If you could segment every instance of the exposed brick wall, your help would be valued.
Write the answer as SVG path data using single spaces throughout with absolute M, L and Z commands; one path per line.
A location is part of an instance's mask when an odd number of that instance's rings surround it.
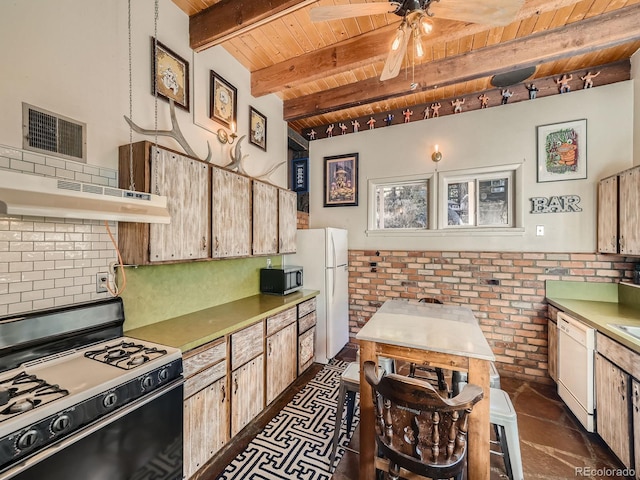
M 309 214 L 305 212 L 297 211 L 297 229 L 308 229 L 309 227 Z
M 351 250 L 349 254 L 350 336 L 353 343 L 357 333 L 384 301 L 394 298 L 436 297 L 445 303 L 464 305 L 473 310 L 496 357 L 496 366 L 503 375 L 548 383 L 547 362 L 547 306 L 545 302 L 545 280 L 563 280 L 597 282 L 618 282 L 622 280 L 631 280 L 634 263 L 624 257 L 593 254 L 408 251 L 375 251 Z

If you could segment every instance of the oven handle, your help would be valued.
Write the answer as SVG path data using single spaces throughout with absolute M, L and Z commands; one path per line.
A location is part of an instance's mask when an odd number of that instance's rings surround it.
M 8 480 L 34 465 L 42 461 L 61 450 L 75 443 L 85 437 L 133 411 L 156 399 L 160 396 L 170 391 L 183 385 L 185 378 L 181 378 L 156 390 L 148 395 L 132 402 L 109 415 L 103 417 L 56 443 L 49 445 L 43 450 L 17 463 L 7 471 L 0 473 L 2 480 Z

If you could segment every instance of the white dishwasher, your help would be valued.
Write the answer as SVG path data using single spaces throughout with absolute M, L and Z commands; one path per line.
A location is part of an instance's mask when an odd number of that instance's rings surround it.
M 588 432 L 595 432 L 594 411 L 594 367 L 595 329 L 592 328 L 560 311 L 557 316 L 558 336 L 558 392 L 560 396 Z

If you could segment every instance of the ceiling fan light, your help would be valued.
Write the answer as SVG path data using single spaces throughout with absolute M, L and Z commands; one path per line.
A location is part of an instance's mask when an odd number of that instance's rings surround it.
M 405 34 L 403 27 L 399 28 L 392 44 L 391 48 L 393 51 L 397 51 L 401 44 Z
M 424 51 L 423 47 L 419 38 L 418 39 L 415 45 L 416 49 L 416 56 L 420 58 L 424 56 Z
M 425 15 L 424 14 L 420 20 L 420 25 L 423 33 L 427 35 L 431 33 L 433 29 L 433 22 Z

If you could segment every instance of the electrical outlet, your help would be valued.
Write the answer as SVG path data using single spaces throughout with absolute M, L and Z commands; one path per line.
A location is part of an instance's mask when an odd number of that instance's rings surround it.
M 104 272 L 100 273 L 96 273 L 96 293 L 103 293 L 108 291 L 107 289 L 108 273 Z
M 536 235 L 539 236 L 544 236 L 544 225 L 537 225 L 536 228 Z

